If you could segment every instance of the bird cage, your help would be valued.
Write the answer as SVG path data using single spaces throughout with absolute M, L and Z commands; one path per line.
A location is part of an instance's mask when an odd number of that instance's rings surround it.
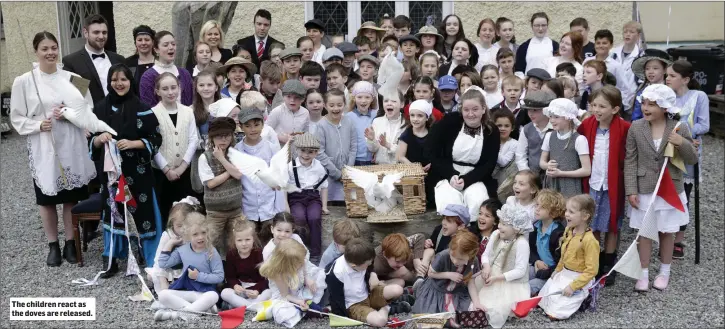
M 403 198 L 402 211 L 401 213 L 400 205 L 392 210 L 387 214 L 380 214 L 368 206 L 365 196 L 364 190 L 356 185 L 349 177 L 346 170 L 343 170 L 342 181 L 345 193 L 346 212 L 347 217 L 356 218 L 368 217 L 373 222 L 386 222 L 407 221 L 407 218 L 400 218 L 406 215 L 412 215 L 425 213 L 426 207 L 426 196 L 424 182 L 426 174 L 419 163 L 413 163 L 411 164 L 393 164 L 362 166 L 354 166 L 353 168 L 377 174 L 379 180 L 386 174 L 399 172 L 403 172 L 404 175 L 400 182 L 395 184 L 396 188 Z

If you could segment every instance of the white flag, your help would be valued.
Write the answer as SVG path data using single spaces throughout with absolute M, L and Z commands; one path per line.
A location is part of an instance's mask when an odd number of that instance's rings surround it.
M 642 274 L 642 269 L 638 252 L 637 247 L 637 239 L 631 243 L 631 244 L 627 250 L 619 259 L 607 275 L 611 274 L 615 270 L 620 273 L 634 279 L 639 280 Z

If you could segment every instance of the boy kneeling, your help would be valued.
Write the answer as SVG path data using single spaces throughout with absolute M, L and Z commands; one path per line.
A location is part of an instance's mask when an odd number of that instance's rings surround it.
M 330 295 L 330 303 L 333 314 L 344 316 L 378 327 L 384 327 L 387 323 L 389 314 L 405 313 L 410 312 L 411 306 L 406 302 L 396 302 L 388 305 L 390 301 L 397 299 L 403 294 L 403 288 L 395 284 L 385 286 L 379 281 L 376 274 L 372 272 L 371 266 L 375 256 L 375 250 L 369 242 L 359 238 L 354 238 L 345 245 L 344 255 L 338 258 L 325 269 L 326 275 L 326 281 Z

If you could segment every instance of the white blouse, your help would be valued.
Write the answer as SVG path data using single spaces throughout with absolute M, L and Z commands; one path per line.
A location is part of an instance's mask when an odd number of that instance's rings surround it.
M 507 165 L 514 159 L 515 153 L 518 143 L 516 139 L 511 138 L 508 141 L 501 145 L 498 156 L 497 162 L 500 167 L 503 167 Z
M 494 47 L 493 45 L 487 49 L 483 48 L 480 44 L 476 44 L 475 46 L 478 52 L 478 61 L 475 67 L 476 71 L 480 72 L 483 66 L 491 64 L 492 65 L 497 66 L 496 56 L 499 48 Z
M 551 57 L 553 57 L 553 41 L 548 37 L 540 38 L 534 37 L 530 39 L 529 44 L 526 55 L 526 66 L 525 73 L 534 68 L 538 68 L 547 69 L 544 67 L 540 66 L 541 60 Z
M 401 126 L 403 120 L 402 115 L 396 120 L 391 122 L 386 116 L 379 117 L 374 119 L 371 125 L 375 133 L 374 141 L 369 140 L 366 138 L 367 147 L 369 151 L 375 154 L 375 163 L 380 164 L 393 164 L 397 163 L 396 154 L 398 146 L 398 141 L 400 136 L 404 130 Z M 378 141 L 381 135 L 386 135 L 386 140 L 389 144 L 389 149 L 381 146 Z
M 82 187 L 96 176 L 96 169 L 89 156 L 89 145 L 83 129 L 77 127 L 66 120 L 52 120 L 52 130 L 48 132 L 41 132 L 40 127 L 42 121 L 53 117 L 53 108 L 63 103 L 68 92 L 79 92 L 70 82 L 70 77 L 79 75 L 62 70 L 62 65 L 58 64 L 57 71 L 51 74 L 44 73 L 37 68 L 18 77 L 13 81 L 10 106 L 10 119 L 13 126 L 20 135 L 26 135 L 31 175 L 43 194 L 54 197 L 58 192 Z M 86 108 L 81 110 L 93 117 L 93 103 L 90 93 L 86 91 L 85 98 Z M 38 93 L 34 84 L 31 74 L 36 77 Z
M 504 99 L 503 95 L 502 94 L 498 88 L 495 92 L 489 92 L 484 90 L 484 96 L 486 103 L 488 109 L 490 109 L 501 103 Z

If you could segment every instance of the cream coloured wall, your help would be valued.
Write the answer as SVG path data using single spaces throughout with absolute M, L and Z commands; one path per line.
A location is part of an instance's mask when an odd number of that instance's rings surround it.
M 704 2 L 692 1 L 690 2 L 643 2 L 639 4 L 641 20 L 645 34 L 646 42 L 666 42 L 668 32 L 667 27 L 668 19 L 670 23 L 669 37 L 671 42 L 725 40 L 725 32 L 723 28 L 725 21 L 725 2 Z M 668 11 L 671 5 L 672 11 L 668 18 Z
M 34 61 L 32 45 L 32 39 L 37 32 L 48 31 L 59 37 L 57 7 L 55 2 L 3 2 L 2 8 L 5 37 L 4 48 L 0 48 L 0 55 L 3 59 L 2 73 L 0 77 L 0 90 L 9 90 L 12 85 L 14 78 L 30 70 L 30 61 Z M 18 29 L 18 20 L 22 29 Z M 31 59 L 27 58 L 30 53 Z
M 272 14 L 272 23 L 270 35 L 288 45 L 294 44 L 299 36 L 305 35 L 304 24 L 304 2 L 269 2 L 263 3 L 239 1 L 235 11 L 235 15 L 229 29 L 225 35 L 224 41 L 225 47 L 230 48 L 240 39 L 253 33 L 253 17 L 257 10 L 263 8 L 269 10 Z M 148 25 L 157 31 L 164 30 L 170 30 L 172 26 L 172 2 L 146 2 L 143 6 L 143 11 L 138 10 L 139 3 L 133 2 L 114 2 L 114 16 L 117 40 L 117 52 L 125 56 L 130 56 L 134 51 L 132 32 L 133 28 L 141 24 Z
M 6 40 L 0 40 L 0 92 L 6 92 L 10 90 L 12 84 L 6 84 L 6 81 L 9 81 L 8 74 L 8 60 L 6 54 Z
M 574 18 L 583 17 L 588 20 L 590 28 L 590 38 L 593 38 L 595 32 L 599 29 L 607 28 L 611 30 L 615 36 L 615 44 L 621 43 L 621 26 L 632 18 L 632 2 L 475 2 L 455 1 L 454 6 L 454 13 L 462 19 L 466 36 L 474 43 L 478 41 L 477 30 L 479 22 L 486 17 L 491 18 L 495 21 L 499 16 L 504 16 L 514 21 L 516 38 L 518 44 L 527 40 L 533 36 L 530 23 L 531 14 L 542 11 L 549 15 L 549 35 L 553 40 L 558 41 L 564 33 L 569 32 L 569 24 Z

